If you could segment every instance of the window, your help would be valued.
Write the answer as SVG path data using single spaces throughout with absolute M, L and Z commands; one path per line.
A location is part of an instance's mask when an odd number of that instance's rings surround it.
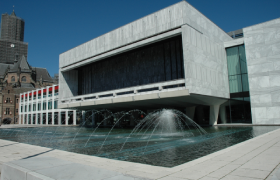
M 10 90 L 8 90 L 8 94 L 10 94 Z
M 9 96 L 6 100 L 6 103 L 10 103 L 10 99 Z
M 58 101 L 54 101 L 54 109 L 57 109 L 58 103 Z
M 18 109 L 16 109 L 16 113 L 18 113 Z
M 49 101 L 48 104 L 48 109 L 52 109 L 52 101 Z
M 36 104 L 33 104 L 33 111 L 36 111 Z
M 24 75 L 21 80 L 22 82 L 26 82 L 26 77 Z
M 29 105 L 29 112 L 31 112 L 31 105 Z
M 16 99 L 17 104 L 18 102 L 18 100 L 20 99 Z
M 43 102 L 43 110 L 46 110 L 46 102 Z
M 38 106 L 38 111 L 41 110 L 41 103 L 39 103 Z
M 10 114 L 10 108 L 6 108 L 6 115 Z
M 23 106 L 21 106 L 21 112 L 23 112 Z
M 25 104 L 25 112 L 27 112 L 27 106 Z
M 11 78 L 12 83 L 13 82 L 15 82 L 15 77 L 13 75 Z
M 226 49 L 227 55 L 228 72 L 229 78 L 230 93 L 235 93 L 248 92 L 249 90 L 248 78 L 247 69 L 247 65 L 245 53 L 245 49 L 244 45 L 240 45 L 242 46 L 237 46 L 229 48 Z

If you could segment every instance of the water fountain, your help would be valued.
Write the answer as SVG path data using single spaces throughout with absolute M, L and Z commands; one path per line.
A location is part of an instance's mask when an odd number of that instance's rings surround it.
M 156 110 L 147 114 L 144 111 L 135 109 L 127 111 L 114 112 L 104 109 L 102 110 L 89 110 L 84 113 L 78 112 L 77 118 L 85 117 L 83 122 L 76 126 L 65 126 L 65 117 L 59 126 L 49 126 L 31 127 L 8 129 L 0 129 L 0 138 L 8 140 L 20 142 L 78 153 L 103 157 L 121 160 L 144 163 L 154 165 L 170 167 L 181 164 L 194 159 L 253 137 L 271 130 L 276 127 L 267 127 L 267 130 L 255 130 L 261 127 L 233 128 L 224 127 L 216 128 L 202 128 L 195 122 L 179 110 L 173 109 L 162 109 Z M 51 122 L 50 116 L 46 121 Z

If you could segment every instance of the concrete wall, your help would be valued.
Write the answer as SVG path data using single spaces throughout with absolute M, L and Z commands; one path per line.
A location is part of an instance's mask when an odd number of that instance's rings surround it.
M 244 35 L 244 40 L 246 51 L 246 55 L 248 67 L 248 72 L 250 92 L 251 102 L 252 116 L 253 124 L 280 124 L 280 18 L 260 24 L 248 27 L 243 29 Z
M 78 95 L 78 71 L 76 70 L 69 70 L 71 71 L 63 72 L 59 71 L 59 89 L 60 93 L 59 94 L 59 98 L 60 100 L 65 98 L 72 97 Z
M 186 8 L 185 12 L 186 16 L 187 25 L 183 25 L 182 28 L 183 48 L 185 68 L 186 88 L 192 93 L 212 96 L 217 97 L 229 98 L 229 92 L 228 77 L 226 55 L 224 47 L 224 42 L 232 40 L 228 35 L 208 19 L 191 6 L 189 4 L 185 4 Z
M 60 59 L 59 66 L 61 68 L 80 61 L 85 59 L 128 44 L 144 39 L 169 30 L 180 27 L 184 24 L 187 24 L 193 27 L 199 31 L 205 34 L 213 41 L 229 41 L 231 38 L 221 29 L 193 7 L 185 1 L 182 1 L 178 3 L 161 10 L 130 23 L 105 34 L 89 41 L 70 50 L 61 54 L 59 58 Z
M 66 71 L 82 65 L 99 60 L 106 57 L 115 55 L 124 51 L 124 47 L 129 47 L 125 51 L 139 47 L 139 41 L 150 43 L 152 42 L 148 40 L 161 40 L 155 36 L 167 37 L 159 33 L 168 34 L 169 38 L 175 34 L 182 33 L 183 37 L 183 45 L 185 62 L 186 82 L 192 93 L 196 93 L 206 95 L 215 95 L 213 96 L 228 98 L 228 86 L 227 77 L 226 58 L 222 43 L 232 39 L 221 29 L 206 17 L 185 1 L 180 2 L 128 24 L 76 47 L 60 55 L 59 65 L 60 69 L 60 86 L 61 98 L 67 98 L 72 97 L 75 92 L 75 87 L 68 87 L 67 82 L 72 82 L 71 74 L 61 73 L 61 71 Z M 181 29 L 181 31 L 173 30 L 177 28 Z M 70 78 L 68 81 L 64 78 Z M 141 46 L 146 45 L 141 43 Z

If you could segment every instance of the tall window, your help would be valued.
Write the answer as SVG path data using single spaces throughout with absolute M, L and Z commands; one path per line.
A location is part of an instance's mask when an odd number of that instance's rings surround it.
M 245 96 L 249 97 L 249 89 L 248 78 L 247 65 L 244 45 L 240 45 L 242 46 L 231 47 L 226 49 L 227 55 L 228 72 L 229 78 L 229 84 L 231 96 L 231 98 L 238 98 L 238 97 L 242 98 Z
M 54 109 L 57 109 L 58 101 L 54 101 Z
M 26 77 L 24 75 L 21 80 L 22 82 L 26 82 Z
M 15 82 L 15 76 L 12 76 L 11 79 L 12 82 Z
M 36 104 L 33 104 L 33 111 L 36 111 Z
M 48 104 L 48 109 L 52 109 L 52 101 L 49 101 Z
M 9 96 L 6 100 L 6 103 L 10 103 L 10 99 Z
M 46 102 L 43 102 L 43 110 L 46 110 Z
M 10 108 L 6 108 L 6 115 L 9 115 L 10 113 Z
M 42 110 L 41 109 L 41 103 L 38 103 L 38 111 Z

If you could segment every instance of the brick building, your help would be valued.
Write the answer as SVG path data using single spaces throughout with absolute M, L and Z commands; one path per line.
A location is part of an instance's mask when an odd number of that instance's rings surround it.
M 25 23 L 24 20 L 16 16 L 14 10 L 11 15 L 6 14 L 2 14 L 1 25 L 0 50 L 0 115 L 0 122 L 7 124 L 14 123 L 18 123 L 18 98 L 19 94 L 28 91 L 48 86 L 52 86 L 56 82 L 58 82 L 58 79 L 53 79 L 49 74 L 46 68 L 33 67 L 28 63 L 27 58 L 28 43 L 23 42 L 24 40 L 24 27 Z

